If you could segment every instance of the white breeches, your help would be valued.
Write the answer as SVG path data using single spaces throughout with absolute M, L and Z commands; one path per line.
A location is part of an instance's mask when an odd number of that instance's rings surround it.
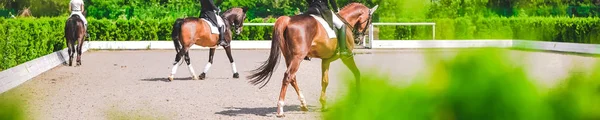
M 225 25 L 223 19 L 218 15 L 216 15 L 217 19 L 218 28 L 219 27 L 223 27 Z
M 332 21 L 334 25 L 335 28 L 340 29 L 344 24 L 339 17 L 337 17 L 336 13 L 332 11 L 331 10 L 332 14 L 332 19 L 333 19 Z

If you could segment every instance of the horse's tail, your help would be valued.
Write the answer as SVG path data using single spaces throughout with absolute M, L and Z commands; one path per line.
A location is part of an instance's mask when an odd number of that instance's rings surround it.
M 65 24 L 64 31 L 64 33 L 65 31 L 64 36 L 67 41 L 67 43 L 70 38 L 70 34 L 71 30 L 70 32 L 71 28 L 70 30 L 70 25 L 69 25 L 71 20 L 72 19 L 68 18 Z
M 278 19 L 275 24 L 273 33 L 271 49 L 269 57 L 260 67 L 252 71 L 254 73 L 246 78 L 251 79 L 250 83 L 254 85 L 258 85 L 259 84 L 264 83 L 260 88 L 264 87 L 269 81 L 276 67 L 279 62 L 280 57 L 279 57 L 281 53 L 280 52 L 281 48 L 279 43 L 286 39 L 284 35 L 290 20 L 290 17 L 284 16 L 283 16 L 279 18 Z
M 175 49 L 178 54 L 181 49 L 182 49 L 181 45 L 182 46 L 180 42 L 181 34 L 181 27 L 184 22 L 184 21 L 185 20 L 180 18 L 176 20 L 173 26 L 172 31 L 172 35 L 171 33 L 172 40 L 174 43 Z
M 67 20 L 67 22 L 65 26 L 65 31 L 68 33 L 65 33 L 65 36 L 67 40 L 67 44 L 72 40 L 77 40 L 77 39 L 79 35 L 77 24 L 77 21 L 79 17 L 80 16 L 74 15 Z

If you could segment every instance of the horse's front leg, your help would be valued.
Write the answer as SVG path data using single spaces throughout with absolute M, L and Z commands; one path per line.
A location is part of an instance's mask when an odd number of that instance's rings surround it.
M 352 91 L 357 93 L 357 97 L 356 100 L 359 100 L 360 96 L 360 76 L 361 78 L 360 72 L 356 65 L 354 58 L 354 56 L 353 56 L 346 58 L 342 58 L 343 63 L 350 69 L 354 76 L 356 81 L 356 91 Z
M 229 60 L 231 64 L 232 74 L 233 72 L 233 78 L 239 78 L 239 73 L 237 71 L 236 65 L 233 59 L 231 49 L 231 45 L 230 45 L 226 47 L 225 46 L 225 50 Z
M 200 80 L 204 80 L 206 78 L 206 74 L 209 70 L 212 65 L 213 61 L 214 55 L 216 48 L 210 48 L 209 53 L 209 60 L 204 69 L 203 73 L 201 73 L 201 75 L 199 77 Z
M 322 71 L 322 76 L 321 87 L 322 85 L 321 95 L 319 100 L 322 106 L 321 110 L 324 111 L 326 111 L 326 90 L 328 86 L 329 82 L 328 71 L 329 73 L 330 64 L 332 61 L 336 59 L 336 58 L 334 59 L 323 59 L 321 67 Z

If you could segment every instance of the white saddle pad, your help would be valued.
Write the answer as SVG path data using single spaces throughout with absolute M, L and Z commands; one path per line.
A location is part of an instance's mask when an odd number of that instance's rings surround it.
M 317 20 L 323 27 L 326 31 L 330 39 L 336 38 L 336 35 L 334 31 L 333 30 L 324 19 L 319 16 L 313 15 L 311 13 L 311 16 Z
M 208 23 L 209 26 L 212 34 L 220 34 L 218 28 L 211 22 L 210 21 L 203 18 L 200 19 L 204 21 L 207 23 Z

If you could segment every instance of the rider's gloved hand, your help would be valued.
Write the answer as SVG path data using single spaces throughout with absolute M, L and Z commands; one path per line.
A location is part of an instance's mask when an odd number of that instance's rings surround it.
M 216 8 L 218 9 L 214 11 L 218 14 L 220 14 L 221 10 L 220 8 Z

